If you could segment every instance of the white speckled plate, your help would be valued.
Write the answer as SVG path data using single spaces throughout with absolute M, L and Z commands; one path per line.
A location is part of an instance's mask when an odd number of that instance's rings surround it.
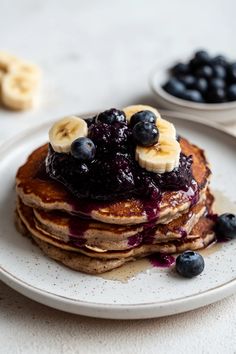
M 236 240 L 224 244 L 213 253 L 209 252 L 205 257 L 205 270 L 201 275 L 193 279 L 187 280 L 176 275 L 173 269 L 150 268 L 133 276 L 126 282 L 108 279 L 97 276 L 90 276 L 73 271 L 49 259 L 28 239 L 17 233 L 14 226 L 14 179 L 17 168 L 24 162 L 27 156 L 34 148 L 47 141 L 47 133 L 50 123 L 28 131 L 13 139 L 0 150 L 1 161 L 0 168 L 1 181 L 0 198 L 0 277 L 2 281 L 23 294 L 37 301 L 52 307 L 73 313 L 96 317 L 120 319 L 151 318 L 183 312 L 209 304 L 231 294 L 236 291 Z M 183 118 L 177 118 L 179 114 L 171 113 L 165 114 L 176 126 L 178 132 L 205 149 L 211 163 L 213 175 L 212 182 L 212 188 L 221 192 L 225 200 L 232 200 L 220 205 L 222 210 L 230 211 L 235 208 L 236 194 L 236 163 L 235 159 L 236 145 L 236 138 L 221 130 L 215 125 L 208 125 Z

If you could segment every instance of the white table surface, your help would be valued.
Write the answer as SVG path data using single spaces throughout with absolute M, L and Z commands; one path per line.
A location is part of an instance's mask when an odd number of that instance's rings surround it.
M 42 103 L 38 109 L 24 113 L 15 113 L 0 109 L 0 139 L 1 143 L 21 130 L 47 120 L 59 117 L 69 113 L 90 111 L 105 107 L 120 107 L 133 103 L 154 103 L 148 84 L 148 76 L 152 68 L 167 59 L 185 56 L 198 47 L 208 48 L 212 53 L 222 52 L 236 58 L 235 45 L 236 22 L 235 17 L 236 4 L 234 0 L 180 0 L 176 1 L 164 0 L 111 1 L 107 0 L 94 1 L 68 0 L 59 1 L 21 0 L 0 0 L 0 48 L 4 49 L 38 63 L 44 71 L 44 81 Z M 57 311 L 36 303 L 20 295 L 0 282 L 0 353 L 104 353 L 236 353 L 236 295 L 220 302 L 192 312 L 160 319 L 132 321 L 112 321 L 86 318 Z M 230 130 L 236 132 L 236 124 Z

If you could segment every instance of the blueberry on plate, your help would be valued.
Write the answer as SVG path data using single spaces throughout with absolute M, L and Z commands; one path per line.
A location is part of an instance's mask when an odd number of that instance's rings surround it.
M 185 89 L 185 85 L 180 81 L 174 78 L 173 78 L 166 82 L 166 83 L 163 87 L 163 89 L 172 95 L 179 97 Z
M 147 122 L 139 122 L 133 127 L 133 131 L 132 132 L 134 141 L 139 145 L 146 146 L 151 146 L 155 144 L 158 140 L 159 136 L 159 132 L 158 128 L 154 124 Z
M 82 137 L 73 141 L 71 145 L 71 152 L 72 156 L 79 160 L 84 161 L 91 160 L 94 158 L 96 150 L 95 146 L 92 140 L 88 138 L 84 137 Z
M 198 63 L 198 65 L 208 64 L 209 63 L 211 59 L 207 51 L 203 50 L 200 50 L 196 52 L 195 55 L 194 60 L 195 58 L 196 63 Z
M 206 96 L 206 101 L 209 103 L 221 103 L 226 101 L 226 91 L 222 88 L 216 88 L 218 89 L 213 89 L 209 91 L 208 92 Z
M 157 119 L 156 115 L 152 112 L 148 110 L 144 110 L 139 112 L 138 112 L 131 116 L 130 122 L 130 126 L 133 127 L 138 123 L 141 122 L 148 122 L 154 124 L 155 124 Z
M 235 101 L 236 99 L 236 84 L 232 84 L 232 85 L 228 87 L 227 92 L 227 96 L 229 101 Z
M 198 253 L 193 251 L 185 251 L 185 252 L 178 256 L 176 260 L 176 271 L 182 276 L 187 278 L 191 278 L 200 274 L 203 270 L 205 265 L 203 257 Z
M 199 91 L 195 90 L 192 90 L 188 89 L 190 90 L 185 90 L 181 98 L 194 102 L 198 102 L 199 103 L 204 102 L 204 100 L 201 93 Z
M 212 67 L 208 65 L 205 65 L 201 67 L 196 71 L 196 76 L 201 77 L 208 79 L 212 77 L 213 75 L 213 71 Z
M 98 114 L 96 118 L 96 122 L 100 122 L 108 124 L 111 124 L 115 122 L 123 123 L 127 122 L 126 121 L 125 113 L 123 111 L 113 108 L 110 109 L 105 111 Z
M 236 238 L 236 215 L 235 215 L 231 213 L 224 213 L 218 217 L 215 227 L 215 229 L 217 236 L 221 237 L 232 238 Z
M 174 66 L 170 70 L 173 75 L 176 76 L 187 74 L 189 71 L 189 65 L 184 63 L 180 63 L 182 62 L 178 63 Z

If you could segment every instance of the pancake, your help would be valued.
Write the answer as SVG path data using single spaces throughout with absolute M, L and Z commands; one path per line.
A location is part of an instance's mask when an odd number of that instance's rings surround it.
M 39 232 L 34 225 L 33 212 L 32 212 L 31 216 L 16 213 L 16 223 L 20 232 L 31 237 L 46 255 L 53 259 L 58 261 L 72 269 L 90 274 L 99 274 L 116 268 L 121 266 L 125 263 L 158 252 L 169 254 L 181 252 L 187 250 L 195 250 L 207 247 L 210 243 L 214 242 L 215 236 L 212 230 L 214 222 L 204 217 L 201 218 L 192 231 L 193 233 L 198 234 L 199 237 L 192 240 L 187 240 L 175 241 L 153 245 L 144 245 L 128 251 L 120 252 L 106 252 L 102 253 L 85 251 L 83 249 L 73 248 L 62 243 L 48 238 L 47 235 Z M 28 208 L 29 212 L 32 209 Z
M 204 247 L 203 240 L 201 238 L 206 236 L 209 232 L 213 234 L 212 227 L 214 224 L 214 222 L 206 217 L 201 217 L 197 224 L 193 228 L 190 233 L 191 233 L 193 239 L 189 240 L 183 236 L 180 240 L 176 240 L 155 244 L 149 243 L 145 244 L 122 251 L 115 251 L 99 250 L 94 247 L 95 251 L 91 250 L 85 246 L 78 246 L 72 245 L 59 240 L 54 239 L 47 233 L 37 229 L 35 223 L 34 214 L 32 208 L 25 206 L 22 207 L 17 209 L 17 213 L 29 232 L 36 237 L 57 247 L 67 250 L 77 252 L 93 257 L 105 259 L 120 258 L 124 258 L 132 256 L 142 256 L 142 254 L 158 252 L 169 253 L 175 253 L 183 250 L 187 244 L 188 245 L 191 246 L 192 243 L 197 245 L 199 249 L 200 248 Z
M 193 164 L 192 169 L 195 182 L 190 186 L 188 191 L 167 191 L 163 193 L 162 198 L 160 202 L 143 202 L 142 200 L 134 198 L 116 202 L 104 203 L 93 201 L 79 200 L 73 197 L 71 193 L 61 184 L 47 177 L 44 171 L 44 162 L 47 154 L 48 144 L 44 145 L 33 152 L 29 157 L 27 161 L 18 171 L 16 178 L 16 187 L 17 193 L 25 204 L 31 207 L 46 210 L 59 210 L 88 217 L 105 223 L 123 225 L 128 225 L 145 223 L 155 219 L 159 223 L 168 223 L 188 210 L 191 205 L 197 203 L 198 200 L 204 200 L 210 175 L 210 170 L 206 159 L 203 150 L 190 143 L 184 138 L 180 138 L 181 149 L 184 154 L 193 156 Z
M 53 259 L 76 271 L 78 271 L 89 274 L 100 274 L 119 267 L 123 265 L 127 260 L 121 260 L 117 259 L 113 260 L 103 260 L 89 257 L 82 254 L 71 252 L 66 251 L 58 248 L 43 241 L 29 233 L 29 232 L 17 214 L 16 217 L 16 226 L 19 232 L 24 235 L 32 238 L 32 239 L 48 257 Z
M 34 213 L 35 225 L 38 230 L 46 233 L 51 237 L 67 243 L 70 239 L 81 242 L 87 246 L 108 250 L 122 250 L 130 248 L 148 238 L 153 243 L 166 242 L 174 239 L 178 239 L 184 236 L 188 238 L 193 236 L 189 233 L 204 213 L 211 208 L 213 201 L 212 195 L 208 192 L 207 196 L 208 208 L 205 202 L 198 203 L 197 205 L 191 207 L 189 211 L 166 225 L 160 224 L 156 225 L 152 223 L 148 224 L 143 224 L 124 227 L 79 219 L 78 217 L 67 215 L 63 213 L 53 212 L 50 213 L 34 209 Z

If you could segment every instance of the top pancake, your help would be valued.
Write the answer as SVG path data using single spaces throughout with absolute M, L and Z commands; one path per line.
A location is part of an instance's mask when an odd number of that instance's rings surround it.
M 35 150 L 28 158 L 25 164 L 19 168 L 16 178 L 16 186 L 17 192 L 24 203 L 29 206 L 39 208 L 46 210 L 61 210 L 73 214 L 77 214 L 95 219 L 106 223 L 127 225 L 143 223 L 157 218 L 157 223 L 167 223 L 176 218 L 189 208 L 196 193 L 195 189 L 199 189 L 199 198 L 204 199 L 206 189 L 210 175 L 210 171 L 203 150 L 190 143 L 184 138 L 180 138 L 181 149 L 184 154 L 193 156 L 193 164 L 192 166 L 193 176 L 196 182 L 187 192 L 181 191 L 169 191 L 163 192 L 161 203 L 144 203 L 139 199 L 129 199 L 116 202 L 109 202 L 103 203 L 94 201 L 80 200 L 76 198 L 60 183 L 47 177 L 44 171 L 44 164 L 48 149 L 48 145 L 46 144 Z

